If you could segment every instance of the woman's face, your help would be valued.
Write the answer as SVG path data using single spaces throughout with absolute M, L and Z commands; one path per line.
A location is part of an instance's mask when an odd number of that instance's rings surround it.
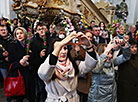
M 93 40 L 93 36 L 92 33 L 88 32 L 85 33 L 85 34 L 88 38 L 91 42 Z
M 25 35 L 23 31 L 21 30 L 17 30 L 16 32 L 16 36 L 17 40 L 21 41 L 21 42 L 25 40 Z
M 104 27 L 104 23 L 102 23 L 101 22 L 100 27 Z
M 65 31 L 60 31 L 58 36 L 60 39 L 64 39 L 66 36 L 66 35 Z
M 108 57 L 106 61 L 107 62 L 109 63 L 111 60 L 113 56 L 112 54 L 112 50 L 111 52 L 110 50 L 107 56 Z M 104 51 L 106 48 L 107 47 L 104 47 Z
M 58 58 L 59 61 L 65 61 L 67 58 L 68 50 L 66 45 L 64 46 L 63 46 L 59 53 Z
M 123 35 L 125 32 L 125 27 L 121 27 L 119 30 L 119 34 Z
M 112 51 L 110 51 L 107 56 L 108 56 L 107 61 L 108 62 L 110 62 L 113 56 L 112 53 Z
M 131 45 L 131 52 L 132 54 L 136 54 L 137 52 L 137 45 L 135 44 L 133 45 Z

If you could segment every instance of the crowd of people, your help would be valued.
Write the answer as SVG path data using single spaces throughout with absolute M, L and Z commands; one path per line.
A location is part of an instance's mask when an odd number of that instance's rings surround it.
M 31 23 L 26 23 L 17 18 L 13 19 L 12 23 L 4 17 L 0 19 L 0 72 L 5 79 L 10 66 L 11 68 L 8 76 L 13 77 L 18 76 L 18 70 L 19 70 L 24 79 L 25 85 L 25 95 L 17 96 L 13 96 L 7 97 L 7 102 L 12 102 L 13 99 L 17 102 L 23 102 L 25 99 L 29 102 L 138 102 L 138 64 L 137 41 L 138 21 L 135 25 L 131 25 L 129 32 L 126 32 L 124 24 L 119 26 L 119 30 L 115 36 L 112 36 L 109 32 L 104 22 L 100 22 L 99 25 L 95 25 L 95 21 L 91 21 L 90 27 L 89 27 L 83 31 L 73 31 L 67 36 L 64 26 L 58 27 L 58 30 L 55 24 L 46 25 L 42 22 L 37 22 L 36 26 L 33 26 L 31 31 L 28 29 Z M 32 36 L 30 39 L 28 34 L 32 32 Z

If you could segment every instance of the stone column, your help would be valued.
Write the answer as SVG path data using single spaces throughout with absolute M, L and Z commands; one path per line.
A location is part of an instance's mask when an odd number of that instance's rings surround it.
M 10 11 L 9 4 L 9 0 L 0 0 L 1 4 L 0 2 L 0 12 L 1 14 L 0 15 L 6 17 L 6 18 L 10 18 L 10 13 L 9 9 Z
M 135 6 L 136 4 L 135 13 L 134 11 L 135 15 L 134 22 L 134 25 L 137 20 L 138 22 L 138 10 L 137 12 L 138 8 L 138 5 L 137 7 L 138 1 L 138 0 L 136 0 Z M 133 11 L 132 10 L 132 12 L 133 12 Z
M 11 19 L 15 17 L 16 17 L 16 15 L 12 9 L 11 4 L 12 6 L 13 1 L 11 0 L 0 0 L 0 17 L 2 17 L 2 16 L 6 18 Z
M 126 0 L 126 2 L 128 6 L 128 12 L 129 14 L 127 18 L 127 24 L 131 25 L 134 24 L 134 20 L 136 15 L 135 14 L 136 6 L 137 2 L 136 4 L 137 0 Z

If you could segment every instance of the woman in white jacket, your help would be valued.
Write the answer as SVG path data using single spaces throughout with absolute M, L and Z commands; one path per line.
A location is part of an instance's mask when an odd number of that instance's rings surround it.
M 75 34 L 77 33 L 73 32 L 61 41 L 57 41 L 53 43 L 53 52 L 51 53 L 40 67 L 38 71 L 38 73 L 41 79 L 45 82 L 46 86 L 46 90 L 48 94 L 47 97 L 46 102 L 79 102 L 79 98 L 76 91 L 77 83 L 78 79 L 78 75 L 86 73 L 94 68 L 97 62 L 95 59 L 96 59 L 96 54 L 92 47 L 92 45 L 85 35 L 81 33 Z M 75 38 L 79 38 L 79 44 L 84 45 L 88 48 L 86 54 L 85 61 L 82 61 L 77 65 L 75 61 L 73 61 L 69 53 L 69 51 L 68 46 L 72 39 L 74 39 Z

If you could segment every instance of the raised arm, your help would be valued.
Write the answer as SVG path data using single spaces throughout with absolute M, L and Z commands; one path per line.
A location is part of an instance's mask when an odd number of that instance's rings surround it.
M 102 54 L 98 57 L 98 64 L 97 62 L 96 66 L 92 71 L 92 72 L 97 73 L 98 73 L 103 70 L 101 69 L 103 68 L 106 61 L 107 61 L 108 55 L 112 48 L 113 49 L 114 48 L 114 44 L 113 41 L 110 41 L 109 43 Z
M 38 70 L 38 74 L 39 76 L 42 80 L 47 82 L 47 81 L 51 80 L 51 79 L 53 75 L 55 70 L 55 66 L 57 62 L 58 58 L 59 57 L 57 57 L 52 54 L 50 54 L 46 59 L 44 62 L 44 63 L 41 64 Z
M 131 53 L 130 46 L 126 46 L 128 47 L 122 47 L 122 50 L 123 54 L 122 54 L 116 58 L 115 57 L 114 62 L 115 66 L 116 66 L 130 59 L 131 55 Z
M 54 49 L 52 53 L 52 54 L 49 55 L 46 59 L 43 64 L 42 63 L 38 70 L 38 74 L 42 80 L 47 81 L 51 80 L 52 77 L 55 71 L 55 66 L 57 62 L 59 53 L 62 47 L 70 42 L 70 41 L 78 36 L 74 31 L 73 33 L 72 33 L 66 37 L 66 38 L 61 41 L 56 41 L 54 44 Z
M 93 53 L 93 55 L 88 53 L 87 51 L 86 53 L 85 60 L 80 62 L 79 66 L 78 66 L 80 73 L 80 74 L 84 74 L 90 71 L 96 66 L 97 62 L 97 60 L 93 57 L 96 56 L 96 53 L 94 52 L 90 52 Z M 95 53 L 95 54 L 94 54 L 94 53 Z

